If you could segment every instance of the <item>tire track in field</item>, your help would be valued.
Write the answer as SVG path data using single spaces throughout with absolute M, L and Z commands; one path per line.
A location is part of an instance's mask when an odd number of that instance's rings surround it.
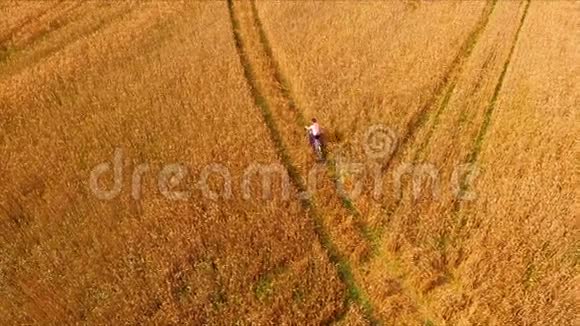
M 374 257 L 379 251 L 379 238 L 375 230 L 369 228 L 364 222 L 360 213 L 351 199 L 345 194 L 341 194 L 337 189 L 344 186 L 337 176 L 337 170 L 336 163 L 332 157 L 332 153 L 327 152 L 327 157 L 326 166 L 329 174 L 329 178 L 333 181 L 337 190 L 337 195 L 340 199 L 343 205 L 357 220 L 357 227 L 359 231 L 370 245 L 372 252 L 364 261 L 368 261 Z M 283 74 L 279 64 L 275 58 L 273 51 L 258 13 L 255 0 L 251 0 L 253 14 L 256 26 L 259 30 L 260 38 L 261 43 L 273 64 L 275 69 L 274 73 L 277 81 L 291 109 L 296 111 L 298 125 L 301 126 L 306 123 L 303 113 L 297 106 L 292 94 L 291 84 Z M 345 316 L 336 316 L 335 321 L 341 321 Z M 418 296 L 414 293 L 411 297 L 416 299 Z
M 491 117 L 495 108 L 498 96 L 500 92 L 516 46 L 518 38 L 526 17 L 531 0 L 522 0 L 520 6 L 525 3 L 525 6 L 512 40 L 509 51 L 507 55 L 500 74 L 494 87 L 494 91 L 489 103 L 486 107 L 483 118 L 478 131 L 472 142 L 473 144 L 471 148 L 463 160 L 463 162 L 475 164 L 480 153 L 482 144 L 489 128 L 491 121 Z M 439 108 L 434 114 L 432 118 L 433 120 L 424 140 L 414 152 L 412 159 L 414 163 L 421 154 L 429 143 L 430 138 L 436 128 L 439 121 L 439 117 L 446 108 L 453 93 L 457 80 L 454 80 L 450 85 L 442 100 Z M 460 219 L 461 199 L 459 195 L 450 202 L 450 214 L 454 216 L 456 223 L 454 232 L 458 232 L 462 227 L 465 221 Z M 395 215 L 400 206 L 401 201 L 396 201 L 387 215 L 390 216 Z M 468 176 L 463 175 L 460 180 L 460 192 L 467 191 L 466 179 Z M 444 233 L 442 237 L 447 237 L 449 233 Z M 462 108 L 461 115 L 467 108 Z
M 429 116 L 439 100 L 443 95 L 444 99 L 433 117 L 438 117 L 444 110 L 455 87 L 459 75 L 466 60 L 471 54 L 480 37 L 481 34 L 486 27 L 493 12 L 496 4 L 498 0 L 491 0 L 485 8 L 479 21 L 462 45 L 459 51 L 443 76 L 442 80 L 436 87 L 432 97 L 419 110 L 413 114 L 407 124 L 406 131 L 404 135 L 400 138 L 397 148 L 395 148 L 395 152 L 383 166 L 384 171 L 388 170 L 398 154 L 402 154 L 407 146 L 412 145 L 417 133 L 431 117 Z
M 30 24 L 36 21 L 40 20 L 45 16 L 49 15 L 52 11 L 58 8 L 60 4 L 64 3 L 64 0 L 60 0 L 60 1 L 52 5 L 46 9 L 42 10 L 38 13 L 29 15 L 24 18 L 21 22 L 11 28 L 6 32 L 0 36 L 0 45 L 4 45 L 8 41 L 17 33 L 25 28 Z
M 91 37 L 101 30 L 102 30 L 123 20 L 136 10 L 132 7 L 121 8 L 117 12 L 113 12 L 104 17 L 98 23 L 93 26 L 88 27 L 87 29 L 67 40 L 67 43 L 61 43 L 47 49 L 44 49 L 33 54 L 30 59 L 27 65 L 21 65 L 15 68 L 8 68 L 2 67 L 2 62 L 0 62 L 0 78 L 18 74 L 25 70 L 30 69 L 38 65 L 52 56 L 58 53 L 66 48 Z M 58 28 L 66 28 L 68 24 L 72 24 L 74 20 L 66 23 Z M 82 13 L 78 19 L 81 21 L 86 13 Z M 28 44 L 29 46 L 34 44 L 36 40 L 34 40 Z M 22 49 L 17 48 L 12 51 L 18 51 Z
M 15 50 L 25 48 L 43 38 L 54 31 L 66 26 L 69 22 L 62 23 L 59 19 L 69 14 L 82 6 L 83 2 L 80 1 L 71 3 L 65 1 L 61 1 L 35 17 L 31 17 L 19 26 L 15 27 L 2 41 L 3 43 L 9 40 L 13 40 L 14 36 L 20 32 L 35 24 L 39 25 L 40 28 L 36 29 L 29 37 L 25 39 L 23 44 L 19 45 Z M 67 6 L 61 9 L 57 7 L 62 4 Z M 46 22 L 42 20 L 46 18 Z
M 513 54 L 517 45 L 521 30 L 524 24 L 531 2 L 531 0 L 525 0 L 525 6 L 519 22 L 519 25 L 514 36 L 510 50 L 502 69 L 501 73 L 495 86 L 491 100 L 484 113 L 483 121 L 478 133 L 473 142 L 472 148 L 470 152 L 467 156 L 465 162 L 474 164 L 478 160 L 482 147 L 484 141 L 490 126 L 493 113 L 496 107 L 498 97 L 501 90 L 509 67 L 512 59 Z M 467 187 L 465 184 L 465 177 L 460 185 L 461 187 L 461 191 L 465 191 Z M 454 201 L 454 211 L 459 211 L 459 201 Z
M 427 121 L 432 121 L 424 141 L 419 144 L 412 157 L 414 163 L 428 145 L 431 137 L 438 124 L 440 116 L 445 110 L 456 87 L 459 76 L 463 69 L 464 64 L 471 55 L 482 33 L 489 23 L 489 19 L 495 8 L 498 0 L 490 0 L 484 10 L 478 23 L 464 42 L 458 53 L 445 73 L 441 83 L 437 87 L 431 99 L 420 109 L 414 114 L 408 123 L 405 135 L 401 138 L 398 146 L 383 167 L 383 171 L 387 171 L 398 156 L 403 154 L 406 147 L 415 144 L 414 139 L 423 126 L 424 127 Z M 386 209 L 386 216 L 385 221 L 389 220 L 396 212 L 400 206 L 401 200 L 394 200 Z M 434 113 L 433 111 L 439 102 L 438 107 Z M 378 234 L 382 234 L 381 230 Z
M 313 160 L 310 154 L 307 159 L 301 153 L 308 149 L 302 128 L 289 128 L 301 119 L 293 102 L 288 100 L 288 88 L 280 85 L 281 79 L 268 50 L 264 47 L 263 40 L 256 21 L 256 17 L 252 17 L 255 12 L 255 6 L 246 2 L 234 4 L 233 0 L 228 0 L 228 5 L 235 44 L 244 72 L 245 77 L 256 105 L 261 111 L 266 125 L 270 132 L 270 136 L 294 187 L 302 194 L 307 194 L 307 189 L 302 176 L 307 176 L 304 166 Z M 323 216 L 320 212 L 334 212 L 337 196 L 321 196 L 317 198 L 306 196 L 301 198 L 302 205 L 314 223 L 314 230 L 331 263 L 335 265 L 339 277 L 346 289 L 345 303 L 326 323 L 331 323 L 344 317 L 352 303 L 359 305 L 366 319 L 372 324 L 382 324 L 379 320 L 374 317 L 374 310 L 366 294 L 356 281 L 349 260 L 345 256 L 341 247 L 335 243 L 336 239 L 331 236 L 327 224 L 328 216 Z M 334 217 L 343 217 L 338 214 Z M 278 128 L 281 124 L 283 129 Z
M 484 9 L 478 23 L 470 33 L 462 45 L 459 51 L 446 72 L 441 82 L 437 86 L 433 95 L 420 110 L 415 113 L 407 125 L 407 132 L 401 139 L 393 154 L 383 167 L 383 171 L 387 171 L 395 160 L 405 153 L 406 146 L 418 145 L 414 150 L 411 162 L 415 162 L 421 153 L 428 145 L 432 134 L 437 127 L 441 114 L 445 111 L 457 84 L 459 77 L 464 69 L 465 63 L 472 54 L 480 38 L 482 33 L 488 25 L 491 16 L 494 11 L 498 0 L 490 0 Z M 385 224 L 390 218 L 396 214 L 401 205 L 402 199 L 398 199 L 383 207 L 385 211 L 385 218 L 379 223 L 376 232 L 380 241 L 385 231 Z M 418 292 L 412 286 L 408 286 L 406 279 L 400 279 L 408 296 L 414 298 L 416 302 L 426 308 L 427 312 L 431 311 L 429 304 L 419 298 Z M 417 144 L 415 137 L 424 128 L 428 128 L 426 132 L 426 136 L 422 142 Z
M 289 81 L 283 74 L 279 64 L 275 57 L 270 43 L 258 13 L 255 0 L 251 0 L 251 4 L 254 22 L 258 29 L 262 45 L 273 65 L 276 82 L 280 85 L 280 89 L 288 104 L 289 109 L 295 112 L 296 116 L 296 122 L 299 128 L 306 125 L 307 121 L 304 117 L 303 113 L 298 107 L 292 94 L 291 85 Z M 371 248 L 371 255 L 375 253 L 378 248 L 378 240 L 371 229 L 364 221 L 359 211 L 354 204 L 351 198 L 345 193 L 339 191 L 338 189 L 344 189 L 344 185 L 341 180 L 337 177 L 337 164 L 328 148 L 325 148 L 325 153 L 326 159 L 325 163 L 328 171 L 328 176 L 335 186 L 336 195 L 339 197 L 343 207 L 348 210 L 351 215 L 355 218 L 355 225 L 363 237 L 369 244 Z

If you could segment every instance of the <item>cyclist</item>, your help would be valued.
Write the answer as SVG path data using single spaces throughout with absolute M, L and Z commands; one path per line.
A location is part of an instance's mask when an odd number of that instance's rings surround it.
M 310 143 L 313 147 L 315 140 L 320 141 L 321 134 L 321 130 L 316 118 L 312 118 L 311 120 L 312 124 L 310 126 L 304 127 L 308 130 L 310 137 Z
M 308 132 L 310 144 L 319 161 L 324 161 L 324 153 L 322 141 L 321 137 L 322 135 L 321 128 L 317 122 L 316 118 L 312 118 L 312 125 L 305 127 Z

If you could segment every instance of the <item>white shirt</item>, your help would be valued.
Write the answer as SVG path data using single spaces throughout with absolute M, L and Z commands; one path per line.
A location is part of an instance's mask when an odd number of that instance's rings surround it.
M 314 137 L 320 135 L 320 128 L 318 123 L 313 123 L 312 125 L 308 127 L 308 129 Z

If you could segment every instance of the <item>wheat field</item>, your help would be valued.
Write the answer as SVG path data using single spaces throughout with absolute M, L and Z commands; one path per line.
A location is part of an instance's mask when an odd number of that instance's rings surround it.
M 8 0 L 0 2 L 0 321 L 1 325 L 119 324 L 268 325 L 573 325 L 577 323 L 578 272 L 577 171 L 579 44 L 576 31 L 580 6 L 574 1 L 515 0 L 435 1 L 192 1 Z M 315 116 L 324 129 L 326 161 L 317 163 L 303 128 Z

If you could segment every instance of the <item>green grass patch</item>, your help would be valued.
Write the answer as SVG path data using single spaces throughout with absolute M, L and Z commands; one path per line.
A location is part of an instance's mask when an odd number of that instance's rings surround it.
M 435 326 L 435 323 L 428 319 L 424 321 L 423 326 Z
M 262 302 L 267 301 L 271 296 L 273 292 L 273 284 L 271 275 L 266 275 L 262 277 L 261 277 L 256 284 L 254 291 L 256 298 Z

